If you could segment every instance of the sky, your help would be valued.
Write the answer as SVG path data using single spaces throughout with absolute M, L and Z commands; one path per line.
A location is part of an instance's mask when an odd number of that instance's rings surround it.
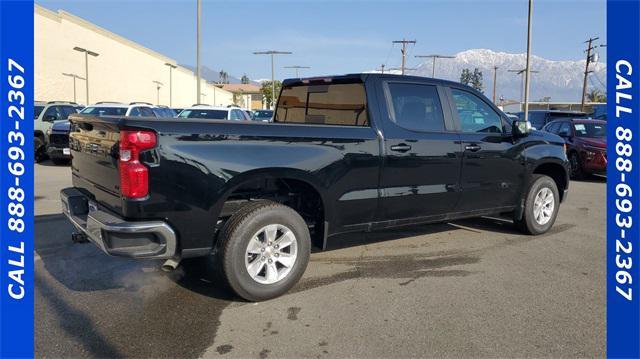
M 405 38 L 418 42 L 409 48 L 407 63 L 410 68 L 420 62 L 412 55 L 431 54 L 453 54 L 469 49 L 482 48 L 513 53 L 524 53 L 526 49 L 527 17 L 528 0 L 478 1 L 389 1 L 341 1 L 333 0 L 263 1 L 202 0 L 202 65 L 218 70 L 223 69 L 233 76 L 239 77 L 246 73 L 251 79 L 271 78 L 270 57 L 253 55 L 253 51 L 276 50 L 294 52 L 276 58 L 276 78 L 291 77 L 294 71 L 282 67 L 294 65 L 310 66 L 311 70 L 301 70 L 301 76 L 336 74 L 373 70 L 384 63 L 387 68 L 399 67 L 401 59 L 400 46 L 391 42 Z M 52 10 L 62 9 L 187 65 L 196 65 L 196 0 L 151 0 L 131 1 L 83 0 L 63 1 L 35 0 L 38 4 Z M 532 54 L 552 60 L 575 60 L 584 58 L 585 41 L 592 35 L 606 40 L 606 0 L 551 1 L 535 0 L 533 13 Z

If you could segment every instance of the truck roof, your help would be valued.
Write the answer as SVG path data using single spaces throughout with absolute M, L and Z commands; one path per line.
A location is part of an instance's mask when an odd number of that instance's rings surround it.
M 370 73 L 353 73 L 351 74 L 337 75 L 317 76 L 305 78 L 297 78 L 285 79 L 283 82 L 283 86 L 288 86 L 312 83 L 340 83 L 358 81 L 364 82 L 369 78 L 377 77 L 382 78 L 395 78 L 404 80 L 425 81 L 436 84 L 447 85 L 455 85 L 459 86 L 462 85 L 458 82 L 434 78 L 419 76 L 392 74 Z

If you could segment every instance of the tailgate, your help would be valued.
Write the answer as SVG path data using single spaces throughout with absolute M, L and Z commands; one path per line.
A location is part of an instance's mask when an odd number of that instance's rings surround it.
M 72 115 L 70 119 L 72 123 L 69 138 L 69 145 L 72 157 L 72 170 L 74 186 L 84 189 L 92 194 L 97 200 L 110 207 L 119 206 L 120 190 L 120 183 L 118 167 L 119 124 L 120 118 L 111 118 L 82 115 Z

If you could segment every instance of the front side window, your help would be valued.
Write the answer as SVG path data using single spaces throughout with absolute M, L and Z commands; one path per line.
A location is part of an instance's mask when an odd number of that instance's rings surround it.
M 140 107 L 140 111 L 142 115 L 142 116 L 147 117 L 155 117 L 155 115 L 151 108 L 147 107 Z
M 44 109 L 44 106 L 35 106 L 34 109 L 34 119 L 37 119 L 40 115 Z
M 44 114 L 43 121 L 52 122 L 59 119 L 59 115 L 57 110 L 57 106 L 50 106 L 45 112 Z
M 390 112 L 393 121 L 399 126 L 407 129 L 416 131 L 439 132 L 444 131 L 444 120 L 442 108 L 436 86 L 405 83 L 388 83 L 391 106 Z
M 295 123 L 350 126 L 369 126 L 364 85 L 360 83 L 353 83 L 349 84 L 309 85 L 284 87 L 278 100 L 275 122 L 284 123 Z
M 452 93 L 462 132 L 477 132 L 502 133 L 502 123 L 500 115 L 496 112 L 485 102 L 480 98 L 472 93 L 456 89 L 452 89 Z

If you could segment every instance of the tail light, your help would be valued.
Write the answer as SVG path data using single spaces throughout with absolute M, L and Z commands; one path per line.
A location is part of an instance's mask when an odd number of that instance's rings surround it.
M 125 197 L 130 198 L 142 198 L 148 195 L 148 169 L 144 164 L 140 163 L 139 156 L 140 152 L 155 147 L 157 142 L 156 135 L 153 131 L 138 131 L 124 130 L 120 132 L 119 159 L 120 185 L 121 194 Z

